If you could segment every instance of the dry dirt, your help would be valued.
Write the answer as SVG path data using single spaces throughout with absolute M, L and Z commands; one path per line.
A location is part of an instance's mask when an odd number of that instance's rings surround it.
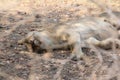
M 0 53 L 0 80 L 120 80 L 120 54 L 118 49 L 114 55 L 111 50 L 106 50 L 98 49 L 98 52 L 90 51 L 86 48 L 82 48 L 86 54 L 86 58 L 82 60 L 78 61 L 71 60 L 67 61 L 70 55 L 71 51 L 69 50 L 55 50 L 53 54 L 53 57 L 49 59 L 46 57 L 49 55 L 45 55 L 45 52 L 33 53 L 27 52 L 27 51 L 24 45 L 18 45 L 17 42 L 20 39 L 25 36 L 28 32 L 37 30 L 38 31 L 42 29 L 51 27 L 60 22 L 65 22 L 71 20 L 75 20 L 81 17 L 95 15 L 95 16 L 103 12 L 102 10 L 95 5 L 93 3 L 82 0 L 51 0 L 22 0 L 18 2 L 17 0 L 12 0 L 11 2 L 8 0 L 0 0 Z M 112 10 L 120 12 L 120 1 L 118 0 L 112 0 L 108 3 L 107 0 L 105 0 L 107 5 L 110 5 Z M 5 2 L 6 6 L 4 4 Z

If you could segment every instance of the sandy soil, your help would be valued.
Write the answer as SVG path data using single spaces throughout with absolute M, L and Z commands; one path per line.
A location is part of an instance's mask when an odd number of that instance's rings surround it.
M 1 6 L 0 13 L 0 80 L 120 80 L 120 65 L 119 61 L 120 59 L 120 55 L 119 50 L 115 51 L 118 53 L 114 54 L 113 54 L 111 50 L 106 50 L 98 49 L 98 52 L 91 52 L 87 49 L 83 47 L 83 50 L 86 54 L 86 59 L 78 61 L 72 61 L 74 60 L 66 61 L 69 59 L 67 59 L 70 55 L 71 51 L 69 50 L 55 50 L 51 59 L 46 58 L 48 55 L 43 54 L 46 52 L 37 53 L 33 53 L 27 52 L 27 51 L 24 45 L 18 45 L 17 42 L 20 39 L 25 36 L 28 32 L 37 30 L 38 31 L 45 28 L 51 27 L 60 22 L 65 22 L 71 20 L 75 20 L 82 17 L 94 15 L 98 15 L 103 12 L 101 9 L 92 3 L 85 0 L 54 0 L 30 0 L 32 1 L 26 0 L 22 0 L 19 2 L 15 0 L 11 1 L 11 2 L 9 0 L 4 1 L 0 0 L 0 8 Z M 120 11 L 120 1 L 118 0 L 112 0 L 108 3 L 107 0 L 105 0 L 107 5 L 110 5 L 112 10 L 116 11 Z M 6 6 L 3 5 L 5 2 Z M 11 3 L 8 4 L 8 1 Z M 98 53 L 101 52 L 100 54 Z

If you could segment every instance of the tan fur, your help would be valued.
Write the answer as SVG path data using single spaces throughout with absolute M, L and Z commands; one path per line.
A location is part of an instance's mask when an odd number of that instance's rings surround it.
M 99 17 L 103 17 L 105 19 L 103 20 L 111 24 L 116 28 L 119 30 L 120 30 L 120 26 L 115 19 L 114 19 L 108 15 L 109 14 L 105 12 L 101 14 L 100 13 Z M 113 13 L 116 17 L 117 15 L 117 17 L 119 20 L 120 22 L 120 12 L 116 11 L 113 11 Z
M 75 57 L 76 56 L 78 58 L 82 57 L 84 53 L 83 52 L 81 48 L 87 44 L 91 45 L 100 46 L 104 47 L 109 46 L 110 43 L 112 43 L 116 42 L 120 44 L 119 40 L 118 39 L 118 31 L 110 24 L 106 22 L 101 18 L 95 17 L 88 17 L 76 21 L 72 21 L 62 24 L 56 26 L 51 28 L 51 29 L 39 32 L 35 31 L 28 33 L 28 35 L 26 37 L 19 41 L 19 43 L 25 44 L 25 43 L 33 45 L 33 44 L 37 46 L 42 49 L 46 49 L 47 51 L 51 51 L 56 48 L 60 48 L 69 46 L 69 45 L 73 46 L 73 48 L 72 52 L 71 57 Z M 28 50 L 31 51 L 33 50 Z
M 118 39 L 118 33 L 116 29 L 110 24 L 106 22 L 104 22 L 102 18 L 92 17 L 86 17 L 88 18 L 84 18 L 80 20 L 71 22 L 65 23 L 65 25 L 61 25 L 57 27 L 59 27 L 56 31 L 56 35 L 62 38 L 64 38 L 64 41 L 66 36 L 66 40 L 69 42 L 67 43 L 74 46 L 73 50 L 72 55 L 77 57 L 79 58 L 84 54 L 81 49 L 83 43 L 83 45 L 87 42 L 88 44 L 93 45 L 105 47 L 110 43 L 115 43 L 113 42 L 117 40 L 114 39 Z M 89 42 L 91 37 L 92 38 L 94 39 L 92 41 L 95 43 Z M 98 40 L 99 41 L 97 45 L 95 41 L 96 40 Z

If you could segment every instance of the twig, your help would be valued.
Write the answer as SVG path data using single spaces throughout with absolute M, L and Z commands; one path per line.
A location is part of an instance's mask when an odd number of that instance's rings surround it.
M 95 66 L 93 71 L 92 71 L 90 80 L 97 80 L 95 72 L 96 74 L 97 70 L 100 70 L 98 69 L 102 66 L 103 60 L 101 53 L 102 52 L 98 49 L 97 49 L 94 47 L 96 50 L 99 61 L 99 63 Z
M 62 61 L 62 65 L 60 66 L 58 70 L 54 76 L 53 80 L 61 80 L 61 76 L 60 76 L 65 64 L 71 60 L 69 57 L 67 60 Z

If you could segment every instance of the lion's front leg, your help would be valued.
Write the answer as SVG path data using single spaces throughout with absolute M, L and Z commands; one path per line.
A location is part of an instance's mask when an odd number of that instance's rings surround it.
M 82 43 L 81 39 L 80 34 L 76 32 L 71 32 L 73 33 L 68 33 L 69 35 L 68 40 L 67 38 L 69 45 L 73 45 L 73 50 L 71 56 L 71 60 L 73 58 L 77 58 L 78 59 L 82 58 L 84 54 L 82 50 Z

